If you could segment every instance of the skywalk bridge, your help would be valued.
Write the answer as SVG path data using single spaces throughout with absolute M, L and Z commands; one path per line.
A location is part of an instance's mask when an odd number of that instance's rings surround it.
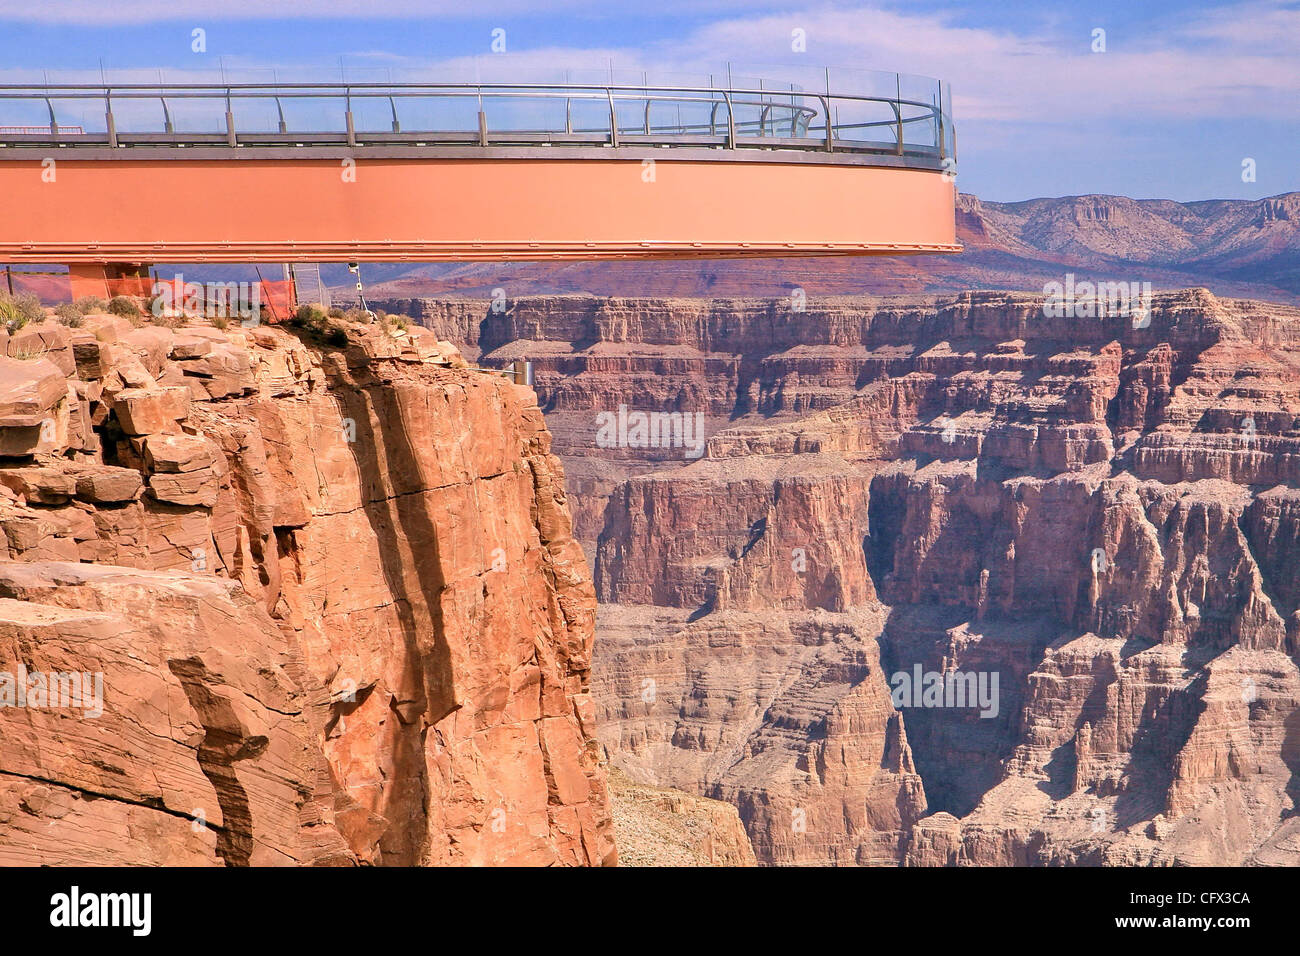
M 955 253 L 955 130 L 941 83 L 920 98 L 808 90 L 766 82 L 707 87 L 475 83 L 0 86 L 0 263 L 68 263 L 76 279 L 125 274 L 156 262 L 205 263 L 523 260 Z

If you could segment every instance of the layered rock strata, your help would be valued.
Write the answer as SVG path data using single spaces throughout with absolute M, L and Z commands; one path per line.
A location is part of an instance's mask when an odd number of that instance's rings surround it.
M 1156 295 L 1148 312 L 1051 316 L 1040 295 L 974 292 L 945 299 L 820 299 L 795 312 L 788 301 L 538 298 L 434 320 L 439 334 L 467 336 L 486 364 L 533 359 L 542 406 L 569 476 L 578 537 L 591 547 L 600 609 L 594 685 L 601 737 L 616 763 L 638 780 L 724 799 L 737 805 L 761 863 L 947 864 L 1296 862 L 1300 611 L 1300 475 L 1300 311 L 1190 290 Z M 698 459 L 677 443 L 600 442 L 600 418 L 622 407 L 651 413 L 701 416 L 709 441 Z M 941 687 L 964 679 L 983 703 L 940 694 L 927 706 L 920 682 L 933 673 Z

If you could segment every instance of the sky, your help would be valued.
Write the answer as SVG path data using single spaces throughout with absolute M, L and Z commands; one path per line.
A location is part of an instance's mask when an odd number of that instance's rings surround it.
M 1264 197 L 1300 189 L 1300 0 L 1248 0 L 1234 3 L 1110 0 L 1040 3 L 1006 0 L 815 3 L 750 0 L 364 0 L 0 0 L 0 83 L 112 81 L 248 81 L 518 78 L 614 68 L 620 77 L 644 70 L 656 76 L 694 76 L 734 69 L 780 82 L 830 68 L 837 77 L 875 70 L 935 76 L 950 88 L 957 132 L 959 189 L 996 202 L 1095 193 L 1178 200 Z M 795 30 L 803 31 L 804 50 L 793 50 Z M 203 30 L 203 50 L 195 51 L 194 30 Z M 1254 168 L 1254 181 L 1245 181 L 1243 163 Z

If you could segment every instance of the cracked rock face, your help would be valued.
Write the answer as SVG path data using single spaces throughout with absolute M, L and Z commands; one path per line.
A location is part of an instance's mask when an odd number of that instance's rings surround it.
M 28 326 L 45 351 L 0 360 L 0 545 L 0 703 L 4 673 L 101 675 L 102 715 L 67 706 L 0 706 L 0 863 L 167 864 L 607 864 L 615 861 L 606 787 L 588 689 L 596 601 L 581 548 L 573 538 L 560 467 L 531 391 L 465 368 L 455 349 L 419 328 L 396 338 L 384 327 L 349 327 L 347 344 L 336 348 L 280 328 L 135 327 L 120 318 L 91 316 L 82 327 Z
M 215 862 L 262 865 L 347 863 L 354 857 L 334 825 L 327 770 L 319 747 L 312 746 L 308 696 L 294 675 L 302 669 L 296 646 L 236 583 L 223 579 L 73 562 L 10 563 L 0 569 L 0 671 L 8 673 L 101 675 L 96 703 L 84 697 L 79 707 L 29 705 L 0 708 L 4 744 L 0 789 L 0 859 L 7 865 L 207 865 Z
M 1156 294 L 1148 316 L 1047 317 L 1041 295 L 972 292 L 949 298 L 811 300 L 800 314 L 785 301 L 551 298 L 513 300 L 506 312 L 428 307 L 423 313 L 436 330 L 495 361 L 534 360 L 540 400 L 568 474 L 578 536 L 592 553 L 600 610 L 593 688 L 601 738 L 618 766 L 637 782 L 678 788 L 735 804 L 761 863 L 965 864 L 1300 863 L 1300 750 L 1300 472 L 1300 310 L 1191 290 Z M 704 415 L 709 445 L 697 461 L 678 448 L 598 444 L 596 416 L 620 408 Z M 898 698 L 896 676 L 914 673 L 998 678 L 995 708 Z

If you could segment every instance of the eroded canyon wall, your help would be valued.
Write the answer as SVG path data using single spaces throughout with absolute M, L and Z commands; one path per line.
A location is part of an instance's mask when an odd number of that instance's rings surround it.
M 734 802 L 764 863 L 1300 863 L 1294 803 L 1300 758 L 1300 677 L 1295 662 L 1299 622 L 1300 310 L 1191 291 L 1157 294 L 1148 313 L 1046 315 L 1042 295 L 974 292 L 947 298 L 817 300 L 798 312 L 790 301 L 540 298 L 424 310 L 439 335 L 468 337 L 487 362 L 535 361 L 540 400 L 568 475 L 578 537 L 590 548 L 600 606 L 594 687 L 599 733 L 616 763 L 635 779 Z M 629 411 L 702 416 L 709 439 L 701 458 L 671 440 L 652 448 L 632 431 L 612 445 L 598 440 L 599 418 Z M 891 694 L 915 671 L 998 682 L 988 706 L 926 706 Z
M 572 534 L 561 469 L 532 391 L 468 369 L 455 349 L 421 329 L 353 325 L 329 338 L 290 328 L 165 327 L 94 315 L 76 329 L 46 321 L 0 342 L 0 545 L 0 673 L 102 675 L 102 715 L 33 698 L 0 707 L 0 863 L 167 864 L 608 864 L 616 859 L 589 684 L 595 604 L 587 563 Z

